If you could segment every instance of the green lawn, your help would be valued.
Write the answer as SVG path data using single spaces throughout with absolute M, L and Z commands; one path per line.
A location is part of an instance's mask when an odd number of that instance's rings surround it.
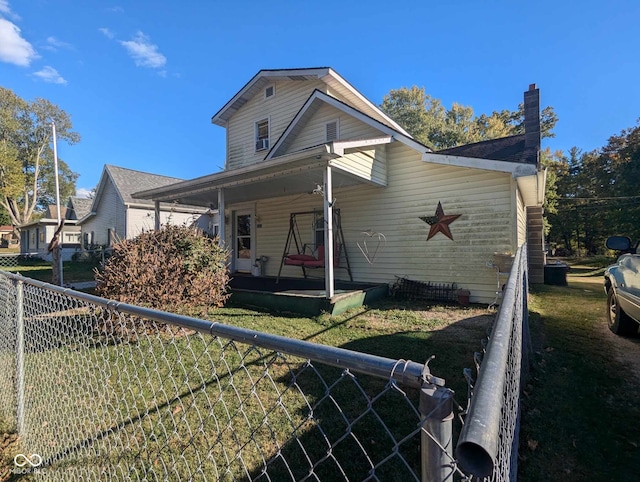
M 83 442 L 66 462 L 81 461 L 78 471 L 89 471 L 97 450 L 114 454 L 111 461 L 143 475 L 155 470 L 163 472 L 162 462 L 170 460 L 172 477 L 228 479 L 241 477 L 246 466 L 251 474 L 266 460 L 272 460 L 272 474 L 304 473 L 307 455 L 316 460 L 323 455 L 327 438 L 335 441 L 347 420 L 354 420 L 380 392 L 384 394 L 372 405 L 399 434 L 408 429 L 411 409 L 381 382 L 362 378 L 362 385 L 355 385 L 333 368 L 304 365 L 305 361 L 191 335 L 174 338 L 144 334 L 133 343 L 116 343 L 113 338 L 97 336 L 100 343 L 88 346 L 73 345 L 29 354 L 27 365 L 34 378 L 27 386 L 38 420 L 29 428 L 34 438 L 54 450 L 73 449 L 72 441 Z M 530 295 L 531 325 L 535 351 L 532 376 L 524 390 L 519 479 L 526 482 L 548 480 L 587 481 L 634 480 L 640 471 L 639 386 L 613 354 L 612 339 L 605 327 L 605 299 L 601 283 L 604 260 L 573 265 L 568 287 L 536 286 Z M 466 385 L 461 370 L 473 366 L 473 351 L 480 351 L 480 340 L 485 337 L 495 314 L 480 306 L 466 308 L 388 301 L 332 318 L 325 316 L 309 318 L 230 306 L 209 313 L 213 321 L 364 352 L 423 363 L 431 354 L 437 357 L 430 365 L 433 374 L 446 379 L 460 404 L 466 405 Z M 358 443 L 377 457 L 390 447 L 373 412 L 349 429 L 356 437 L 338 443 L 342 456 L 327 464 L 326 477 L 330 480 L 338 462 L 345 472 L 353 475 L 366 461 L 359 457 Z M 402 480 L 402 464 L 390 463 L 388 480 Z M 418 453 L 406 453 L 409 463 L 416 465 Z M 33 266 L 34 271 L 45 277 L 47 266 Z M 184 313 L 201 317 L 201 311 L 195 308 Z M 189 473 L 194 464 L 202 467 L 202 473 Z M 336 382 L 340 388 L 327 392 L 327 385 Z M 313 417 L 309 418 L 308 406 L 317 406 Z M 17 451 L 18 444 L 12 442 L 6 450 Z M 417 402 L 416 394 L 408 391 L 410 401 Z M 147 446 L 141 444 L 152 433 Z
M 45 458 L 62 459 L 50 475 L 64 477 L 106 467 L 100 454 L 108 454 L 113 466 L 137 473 L 139 478 L 150 478 L 153 471 L 164 473 L 167 462 L 171 479 L 231 480 L 260 476 L 260 467 L 268 463 L 270 480 L 279 480 L 291 473 L 297 479 L 307 474 L 309 464 L 320 462 L 316 474 L 324 480 L 334 480 L 341 472 L 356 480 L 370 462 L 383 464 L 375 473 L 383 480 L 408 480 L 407 468 L 397 454 L 418 471 L 417 391 L 405 390 L 407 395 L 380 380 L 364 376 L 345 376 L 340 370 L 271 352 L 196 334 L 181 334 L 173 338 L 154 329 L 141 330 L 132 340 L 117 340 L 125 319 L 114 319 L 105 312 L 82 308 L 72 312 L 44 312 L 27 322 L 42 324 L 37 342 L 49 348 L 28 353 L 25 362 L 28 375 L 26 387 L 29 414 L 24 449 L 40 453 Z M 266 312 L 231 306 L 210 313 L 214 321 L 395 358 L 409 359 L 423 364 L 433 354 L 432 372 L 458 391 L 458 401 L 465 402 L 467 389 L 461 371 L 469 365 L 495 314 L 484 307 L 463 308 L 387 301 L 337 318 L 278 316 Z M 60 345 L 59 322 L 66 324 L 64 345 Z M 395 456 L 391 436 L 402 441 Z M 336 447 L 326 459 L 328 444 Z
M 20 266 L 12 267 L 0 267 L 1 270 L 10 272 L 19 273 L 24 276 L 46 282 L 51 284 L 52 278 L 52 263 L 42 260 L 30 260 L 21 262 Z M 94 281 L 94 274 L 95 264 L 88 262 L 78 262 L 70 261 L 63 263 L 63 274 L 65 283 L 84 281 Z
M 533 377 L 526 389 L 523 408 L 519 480 L 528 482 L 547 480 L 580 481 L 618 481 L 637 480 L 640 469 L 640 405 L 637 400 L 640 389 L 638 381 L 632 378 L 628 368 L 616 359 L 614 346 L 615 336 L 607 330 L 605 317 L 606 299 L 602 286 L 602 263 L 582 260 L 572 267 L 568 287 L 550 286 L 535 287 L 530 297 L 531 323 L 536 350 Z M 640 337 L 635 337 L 630 347 L 640 358 Z

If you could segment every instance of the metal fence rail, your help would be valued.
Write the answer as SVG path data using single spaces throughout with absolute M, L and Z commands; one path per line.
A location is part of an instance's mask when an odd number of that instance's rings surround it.
M 15 423 L 30 464 L 13 469 L 32 473 L 39 480 L 230 480 L 282 481 L 287 480 L 451 480 L 459 471 L 452 456 L 452 393 L 425 365 L 403 360 L 393 360 L 114 302 L 5 273 L 0 276 L 0 416 Z
M 517 252 L 503 295 L 503 299 L 480 364 L 476 383 L 472 387 L 472 395 L 467 409 L 463 428 L 456 449 L 456 456 L 463 470 L 475 476 L 497 481 L 516 480 L 520 417 L 520 398 L 522 381 L 528 372 L 531 349 L 528 322 L 527 293 L 527 253 L 525 244 Z

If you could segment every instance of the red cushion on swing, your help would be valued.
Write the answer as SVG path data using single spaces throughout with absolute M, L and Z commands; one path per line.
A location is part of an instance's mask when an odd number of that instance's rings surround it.
M 302 254 L 294 254 L 286 256 L 288 257 L 285 258 L 289 260 L 304 261 L 316 261 L 318 260 L 314 256 Z

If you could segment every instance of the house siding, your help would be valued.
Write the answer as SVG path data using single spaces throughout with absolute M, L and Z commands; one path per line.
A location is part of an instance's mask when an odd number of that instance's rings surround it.
M 151 231 L 155 229 L 155 209 L 150 209 L 136 208 L 130 207 L 127 211 L 127 239 L 131 239 L 146 231 Z M 197 214 L 181 212 L 174 210 L 160 212 L 160 226 L 169 225 L 185 225 L 190 226 L 201 216 Z
M 288 152 L 295 152 L 311 146 L 318 145 L 326 142 L 325 124 L 331 121 L 338 120 L 339 125 L 338 134 L 338 140 L 366 139 L 383 135 L 380 131 L 339 110 L 332 106 L 325 104 L 318 109 L 290 145 Z
M 106 245 L 108 241 L 108 230 L 112 229 L 115 236 L 122 238 L 126 237 L 125 224 L 125 207 L 115 187 L 110 179 L 106 179 L 105 187 L 103 192 L 96 207 L 96 214 L 92 217 L 82 224 L 82 233 L 88 233 L 90 241 L 92 231 L 93 233 L 93 243 L 99 245 Z
M 381 145 L 370 149 L 364 150 L 355 150 L 338 159 L 332 161 L 333 164 L 345 171 L 351 173 L 380 185 L 386 185 L 387 181 L 386 162 L 386 145 Z
M 516 221 L 512 204 L 512 187 L 510 174 L 433 164 L 423 162 L 419 153 L 399 143 L 388 145 L 389 172 L 387 188 L 365 185 L 347 188 L 335 187 L 336 207 L 341 209 L 342 225 L 354 279 L 358 281 L 393 283 L 398 275 L 424 281 L 455 283 L 471 291 L 473 302 L 491 302 L 495 296 L 496 272 L 487 266 L 495 251 L 515 251 L 514 240 Z M 289 227 L 289 211 L 322 210 L 323 198 L 307 194 L 259 201 L 253 206 L 262 226 L 255 229 L 255 256 L 269 256 L 266 266 L 266 275 L 277 276 Z M 426 241 L 430 226 L 419 218 L 434 215 L 439 201 L 445 213 L 462 215 L 450 225 L 454 241 L 440 233 Z M 365 232 L 381 233 L 386 239 L 386 244 L 380 246 L 375 260 L 369 264 L 357 245 L 366 243 L 373 252 L 373 238 L 366 236 Z M 285 265 L 282 276 L 302 276 L 301 269 Z M 312 233 L 311 218 L 298 220 L 304 232 Z M 345 269 L 336 269 L 336 278 L 349 279 Z
M 263 91 L 259 92 L 235 113 L 228 123 L 227 130 L 227 163 L 225 169 L 235 169 L 262 161 L 267 154 L 268 150 L 255 151 L 255 122 L 265 118 L 269 117 L 269 135 L 270 147 L 272 147 L 287 127 L 304 103 L 315 89 L 326 91 L 326 84 L 320 80 L 314 81 L 275 81 L 275 95 L 265 100 Z

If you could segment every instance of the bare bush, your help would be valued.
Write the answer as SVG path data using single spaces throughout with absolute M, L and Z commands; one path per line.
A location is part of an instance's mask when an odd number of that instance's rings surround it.
M 203 309 L 222 306 L 228 297 L 228 285 L 229 279 L 226 261 L 228 252 L 218 245 L 217 238 L 206 237 L 202 232 L 183 226 L 175 226 L 167 225 L 158 230 L 146 232 L 131 240 L 119 241 L 113 248 L 113 254 L 96 274 L 97 290 L 101 296 L 127 303 L 141 305 L 159 309 L 178 311 L 186 304 L 202 306 Z

